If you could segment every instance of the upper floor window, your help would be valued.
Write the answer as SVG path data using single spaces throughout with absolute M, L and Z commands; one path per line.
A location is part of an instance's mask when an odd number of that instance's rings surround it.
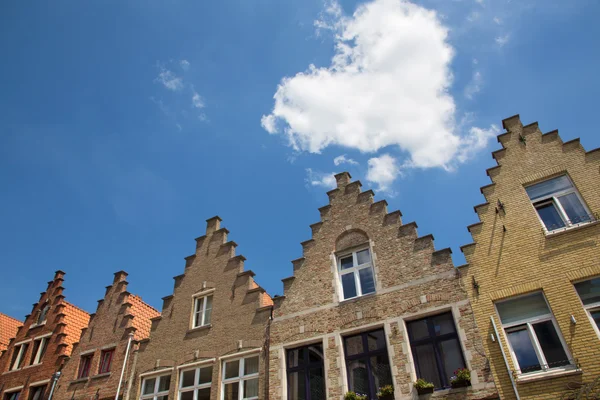
M 41 363 L 47 347 L 49 337 L 44 337 L 39 339 L 35 339 L 33 343 L 33 347 L 30 361 L 30 365 L 33 365 Z
M 50 305 L 46 302 L 42 308 L 41 309 L 36 322 L 36 325 L 40 325 L 45 323 L 46 321 L 48 312 L 50 308 Z
M 575 187 L 567 175 L 563 175 L 526 187 L 525 189 L 536 210 L 541 221 L 548 232 L 564 228 L 591 221 L 592 217 Z
M 338 271 L 344 300 L 353 298 L 375 292 L 375 281 L 370 251 L 368 248 L 352 252 L 338 257 Z
M 465 363 L 451 311 L 441 314 L 407 322 L 407 328 L 412 352 L 418 377 L 434 384 L 436 388 L 450 387 L 450 379 L 458 368 L 465 368 Z
M 28 399 L 31 400 L 41 400 L 44 398 L 44 394 L 46 390 L 46 385 L 42 385 L 38 386 L 31 387 L 30 386 Z
M 5 400 L 19 400 L 20 394 L 22 392 L 18 391 L 14 391 L 10 392 L 5 392 L 4 399 Z
M 171 375 L 164 375 L 162 376 L 156 376 L 152 377 L 144 378 L 142 384 L 142 391 L 140 399 L 143 400 L 168 400 L 168 396 L 170 388 Z
M 115 350 L 114 347 L 113 349 L 105 350 L 102 351 L 101 354 L 99 369 L 98 373 L 101 374 L 110 372 L 111 368 L 112 361 Z
M 29 347 L 29 343 L 22 343 L 22 344 L 14 346 L 13 353 L 11 361 L 10 370 L 15 370 L 20 369 L 23 365 L 25 361 L 26 354 Z
M 553 317 L 544 296 L 541 292 L 531 294 L 499 302 L 496 305 L 515 365 L 518 373 L 525 373 L 539 371 L 545 371 L 552 368 L 566 366 L 571 364 Z
M 324 357 L 322 344 L 318 343 L 298 348 L 287 350 L 287 357 L 288 400 L 317 400 L 326 399 L 324 372 Z
M 584 306 L 600 334 L 600 277 L 598 277 L 593 279 L 577 283 L 575 286 L 576 290 L 582 301 Z
M 221 398 L 224 400 L 252 400 L 259 399 L 259 355 L 223 362 L 223 377 L 222 386 L 223 394 Z
M 210 400 L 211 387 L 213 370 L 213 365 L 201 367 L 193 369 L 181 371 L 178 400 Z
M 192 327 L 194 328 L 202 326 L 210 325 L 211 321 L 212 308 L 212 304 L 213 296 L 211 295 L 201 297 L 196 297 L 194 300 L 194 307 L 193 322 Z
M 78 373 L 77 378 L 77 379 L 86 378 L 89 376 L 93 355 L 94 354 L 91 354 L 87 355 L 81 356 Z

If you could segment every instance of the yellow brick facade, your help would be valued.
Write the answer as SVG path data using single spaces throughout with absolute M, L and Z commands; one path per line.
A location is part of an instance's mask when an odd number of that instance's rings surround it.
M 578 388 L 600 378 L 600 338 L 574 287 L 575 282 L 600 276 L 600 223 L 594 222 L 558 232 L 546 233 L 524 186 L 564 174 L 569 176 L 589 210 L 597 221 L 600 210 L 600 149 L 586 152 L 577 139 L 563 144 L 556 130 L 543 135 L 536 123 L 523 126 L 518 115 L 502 121 L 507 132 L 497 137 L 503 148 L 492 154 L 499 165 L 487 171 L 493 183 L 480 189 L 487 202 L 474 207 L 481 222 L 468 226 L 474 242 L 461 247 L 468 263 L 459 268 L 464 286 L 467 290 L 501 398 L 514 400 L 517 396 L 510 379 L 511 374 L 520 399 L 550 399 L 573 398 Z M 536 291 L 543 292 L 565 345 L 568 354 L 574 361 L 574 366 L 560 371 L 550 369 L 544 373 L 519 374 L 509 347 L 495 307 L 496 301 Z M 500 337 L 495 335 L 490 316 L 495 321 Z M 505 352 L 509 368 L 503 359 L 500 344 Z

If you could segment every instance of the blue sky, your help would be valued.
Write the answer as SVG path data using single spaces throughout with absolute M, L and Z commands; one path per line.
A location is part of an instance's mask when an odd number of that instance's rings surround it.
M 129 271 L 130 290 L 160 309 L 162 297 L 172 293 L 174 276 L 184 271 L 184 257 L 194 252 L 194 238 L 204 233 L 206 219 L 219 214 L 247 264 L 270 294 L 282 293 L 281 279 L 293 274 L 290 261 L 302 255 L 300 242 L 310 238 L 309 224 L 319 221 L 318 207 L 326 205 L 331 173 L 346 170 L 390 204 L 388 210 L 401 209 L 404 222 L 417 221 L 420 234 L 434 234 L 437 248 L 452 247 L 456 265 L 464 262 L 458 246 L 471 241 L 465 226 L 476 221 L 472 206 L 483 201 L 478 187 L 490 183 L 484 171 L 495 164 L 489 152 L 499 147 L 494 137 L 503 118 L 519 113 L 524 123 L 539 121 L 542 131 L 558 129 L 564 141 L 579 137 L 587 150 L 600 146 L 596 120 L 600 83 L 600 51 L 599 2 L 588 0 L 563 2 L 494 0 L 425 0 L 414 4 L 392 0 L 370 2 L 309 0 L 109 1 L 97 2 L 4 2 L 0 7 L 0 47 L 2 58 L 0 89 L 0 249 L 4 278 L 0 283 L 0 311 L 19 318 L 27 315 L 57 268 L 66 270 L 66 299 L 93 313 L 115 271 Z

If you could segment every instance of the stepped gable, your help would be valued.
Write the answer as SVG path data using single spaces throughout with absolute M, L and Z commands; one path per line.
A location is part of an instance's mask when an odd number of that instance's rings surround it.
M 566 171 L 568 166 L 579 168 L 591 164 L 600 166 L 600 148 L 586 151 L 580 143 L 579 137 L 563 143 L 557 129 L 543 134 L 540 129 L 537 121 L 524 126 L 521 121 L 519 114 L 503 119 L 502 124 L 506 132 L 499 134 L 497 138 L 502 148 L 491 153 L 497 165 L 487 169 L 486 172 L 492 183 L 481 187 L 480 190 L 485 199 L 484 203 L 474 206 L 474 210 L 478 217 L 478 222 L 472 224 L 467 227 L 474 241 L 460 247 L 468 263 L 458 268 L 467 267 L 471 256 L 477 243 L 484 221 L 484 215 L 493 215 L 504 211 L 511 204 L 505 204 L 495 192 L 496 180 L 503 178 L 503 171 L 502 166 L 514 158 L 525 156 L 519 171 L 511 170 L 511 174 L 520 185 Z M 535 155 L 540 152 L 552 152 L 554 165 L 539 170 L 538 159 Z M 578 188 L 583 197 L 592 198 L 594 193 L 585 193 L 585 188 Z M 509 228 L 503 225 L 500 227 L 506 231 Z
M 11 339 L 14 338 L 20 326 L 22 326 L 23 322 L 0 312 L 0 354 L 6 350 Z

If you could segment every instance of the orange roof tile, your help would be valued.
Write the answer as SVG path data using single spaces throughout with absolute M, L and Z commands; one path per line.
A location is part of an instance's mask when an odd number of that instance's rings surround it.
M 160 316 L 160 312 L 143 301 L 141 297 L 136 295 L 131 294 L 127 300 L 132 304 L 130 312 L 134 317 L 132 323 L 136 331 L 134 335 L 135 340 L 141 340 L 150 337 L 151 322 L 151 318 Z
M 15 337 L 17 332 L 18 328 L 23 325 L 23 322 L 2 313 L 0 313 L 0 352 L 1 352 L 7 349 L 10 339 Z
M 80 340 L 82 329 L 87 327 L 90 319 L 90 314 L 78 307 L 66 301 L 62 302 L 66 306 L 64 311 L 66 324 L 65 331 L 67 334 L 65 341 L 68 345 L 66 354 L 70 355 L 72 349 L 72 345 Z

